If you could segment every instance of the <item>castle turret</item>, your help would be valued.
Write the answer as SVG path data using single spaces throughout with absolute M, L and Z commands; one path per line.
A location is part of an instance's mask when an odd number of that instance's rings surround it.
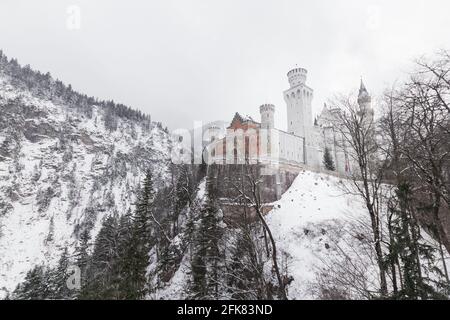
M 272 104 L 264 104 L 260 106 L 261 124 L 261 128 L 266 129 L 273 129 L 274 127 L 274 118 L 275 106 Z
M 361 113 L 364 114 L 368 121 L 371 122 L 373 119 L 374 112 L 371 106 L 371 97 L 364 84 L 362 78 L 361 80 L 360 87 L 358 96 L 358 100 L 357 100 L 359 107 Z
M 364 84 L 362 78 L 361 80 L 358 98 L 358 103 L 361 109 L 365 109 L 368 107 L 370 107 L 371 99 L 371 98 Z
M 309 140 L 309 135 L 312 130 L 313 123 L 311 106 L 313 97 L 313 90 L 306 85 L 307 75 L 307 70 L 302 68 L 295 68 L 288 72 L 287 76 L 290 84 L 290 88 L 284 92 L 284 96 L 287 106 L 287 132 L 293 134 L 303 137 L 307 140 Z
M 214 125 L 210 125 L 204 133 L 204 137 L 203 137 L 205 142 L 208 143 L 215 141 L 219 139 L 223 136 L 222 131 L 222 130 L 218 125 L 212 124 Z

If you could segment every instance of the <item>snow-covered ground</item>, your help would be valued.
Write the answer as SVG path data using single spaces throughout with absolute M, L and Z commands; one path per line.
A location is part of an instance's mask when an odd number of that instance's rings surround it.
M 313 298 L 310 286 L 315 280 L 316 273 L 323 264 L 323 260 L 336 253 L 336 247 L 348 234 L 343 232 L 350 221 L 357 219 L 364 219 L 367 214 L 362 203 L 357 197 L 345 194 L 341 185 L 346 182 L 336 177 L 303 170 L 297 177 L 290 188 L 285 192 L 280 200 L 274 203 L 274 208 L 267 216 L 267 222 L 271 228 L 282 256 L 287 263 L 289 273 L 295 278 L 287 290 L 290 299 L 308 299 Z M 343 247 L 348 243 L 341 243 Z

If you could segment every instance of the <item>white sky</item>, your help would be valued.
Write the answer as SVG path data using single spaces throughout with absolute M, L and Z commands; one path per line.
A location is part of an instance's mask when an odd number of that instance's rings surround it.
M 48 71 L 81 92 L 126 104 L 144 111 L 171 128 L 191 127 L 194 120 L 231 120 L 235 110 L 259 120 L 259 104 L 275 103 L 277 128 L 285 129 L 286 111 L 281 92 L 288 88 L 286 73 L 295 66 L 307 68 L 309 72 L 307 84 L 314 89 L 313 112 L 317 113 L 325 101 L 336 92 L 347 92 L 358 87 L 362 75 L 368 89 L 374 96 L 407 71 L 413 58 L 423 54 L 430 54 L 441 48 L 450 48 L 450 0 L 371 0 L 311 0 L 307 1 L 293 0 L 179 0 L 143 1 L 86 0 L 82 1 L 48 0 L 1 0 L 0 5 L 0 47 L 7 55 L 44 72 Z M 80 29 L 67 28 L 67 7 L 77 5 L 81 11 Z

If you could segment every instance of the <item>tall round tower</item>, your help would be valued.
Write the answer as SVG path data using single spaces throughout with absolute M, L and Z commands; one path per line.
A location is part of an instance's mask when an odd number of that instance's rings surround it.
M 313 124 L 312 113 L 312 107 L 311 107 L 313 96 L 313 90 L 306 85 L 307 75 L 307 70 L 303 68 L 295 68 L 288 72 L 287 75 L 290 86 L 290 88 L 284 92 L 284 99 L 287 105 L 287 129 L 288 133 L 294 134 L 305 138 L 306 142 L 310 139 Z
M 274 127 L 274 118 L 275 106 L 272 104 L 264 104 L 260 106 L 261 124 L 261 128 L 266 129 L 273 129 Z

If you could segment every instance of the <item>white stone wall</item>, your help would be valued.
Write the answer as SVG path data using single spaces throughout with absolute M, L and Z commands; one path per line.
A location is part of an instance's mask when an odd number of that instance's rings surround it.
M 277 130 L 279 137 L 279 144 L 280 160 L 285 161 L 303 163 L 305 162 L 304 147 L 304 139 L 301 137 L 286 133 L 287 132 Z

